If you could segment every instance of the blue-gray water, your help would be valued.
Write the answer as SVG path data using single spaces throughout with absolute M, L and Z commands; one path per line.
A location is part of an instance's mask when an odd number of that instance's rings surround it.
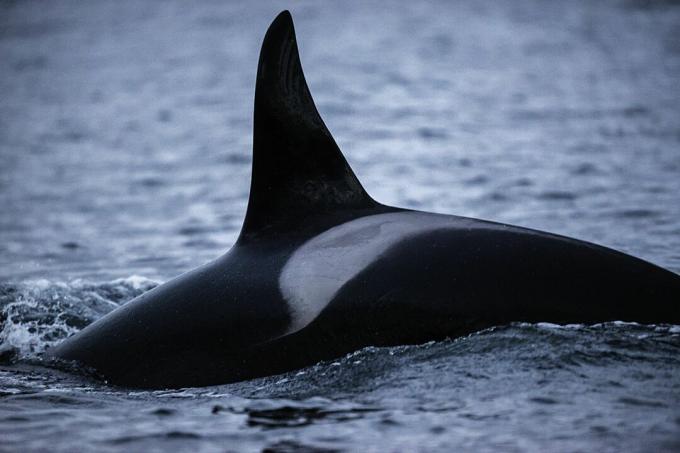
M 284 7 L 292 10 L 307 79 L 322 115 L 368 192 L 386 204 L 503 221 L 564 234 L 614 247 L 680 273 L 680 5 L 673 1 L 352 2 L 69 2 L 0 2 L 0 451 L 262 451 L 350 450 L 355 451 L 483 451 L 670 451 L 680 449 L 680 327 L 621 324 L 590 326 L 512 325 L 441 343 L 367 350 L 289 374 L 218 387 L 154 392 L 132 392 L 39 366 L 42 350 L 158 283 L 220 255 L 236 240 L 248 197 L 254 80 L 260 43 L 269 22 Z

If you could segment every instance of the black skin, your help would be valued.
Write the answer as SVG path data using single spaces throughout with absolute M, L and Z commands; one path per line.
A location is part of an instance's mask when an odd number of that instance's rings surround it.
M 650 323 L 680 323 L 680 276 L 641 260 L 600 246 L 541 232 L 479 221 L 473 228 L 432 230 L 398 243 L 341 288 L 338 294 L 312 323 L 292 335 L 283 336 L 290 321 L 287 306 L 278 289 L 278 275 L 289 256 L 305 239 L 356 216 L 397 210 L 392 207 L 321 218 L 314 228 L 244 246 L 238 244 L 223 257 L 158 287 L 109 314 L 51 351 L 52 356 L 87 364 L 112 383 L 130 387 L 165 388 L 219 384 L 294 370 L 323 360 L 335 358 L 368 345 L 382 346 L 419 343 L 463 335 L 483 328 L 515 322 L 592 323 L 617 320 Z
M 363 347 L 411 344 L 460 336 L 483 328 L 515 322 L 592 323 L 619 320 L 646 323 L 680 323 L 680 276 L 636 258 L 592 244 L 533 230 L 456 217 L 444 228 L 433 230 L 420 215 L 423 230 L 393 245 L 352 279 L 345 283 L 315 319 L 299 331 L 286 335 L 291 322 L 288 303 L 279 291 L 279 275 L 291 255 L 308 240 L 333 227 L 364 216 L 388 213 L 420 214 L 379 204 L 364 191 L 316 110 L 302 72 L 290 13 L 282 12 L 271 25 L 262 46 L 256 88 L 253 174 L 249 204 L 241 235 L 232 249 L 217 260 L 180 276 L 123 305 L 48 352 L 47 357 L 77 362 L 90 368 L 112 384 L 140 388 L 171 388 L 220 384 L 289 371 L 340 356 Z

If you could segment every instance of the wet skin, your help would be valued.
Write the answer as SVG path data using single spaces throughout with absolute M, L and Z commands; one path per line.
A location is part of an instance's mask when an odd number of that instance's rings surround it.
M 253 172 L 249 205 L 240 238 L 230 251 L 214 261 L 182 275 L 132 300 L 47 352 L 49 357 L 83 363 L 112 383 L 131 387 L 162 388 L 219 384 L 288 371 L 343 355 L 365 346 L 411 344 L 463 335 L 483 328 L 515 322 L 593 323 L 618 320 L 646 323 L 680 323 L 680 276 L 649 263 L 604 247 L 548 233 L 481 220 L 412 211 L 381 205 L 367 194 L 348 165 L 317 112 L 302 73 L 290 14 L 283 12 L 271 25 L 262 46 L 256 86 Z

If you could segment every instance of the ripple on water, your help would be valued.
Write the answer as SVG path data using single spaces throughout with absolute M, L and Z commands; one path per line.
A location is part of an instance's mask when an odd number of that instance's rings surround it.
M 615 216 L 621 218 L 636 219 L 640 219 L 658 217 L 661 213 L 657 211 L 649 209 L 623 209 L 615 212 Z
M 575 193 L 570 191 L 543 191 L 537 195 L 537 199 L 538 198 L 542 200 L 553 201 L 571 201 L 576 200 L 579 196 Z

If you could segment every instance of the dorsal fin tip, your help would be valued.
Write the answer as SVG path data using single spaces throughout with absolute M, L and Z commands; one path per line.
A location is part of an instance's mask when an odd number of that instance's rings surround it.
M 293 28 L 293 23 L 292 16 L 289 10 L 282 10 L 275 18 L 270 25 L 269 29 L 276 25 L 285 25 Z
M 306 82 L 299 57 L 292 17 L 288 11 L 283 11 L 274 19 L 265 36 L 261 50 L 257 76 L 255 98 L 252 175 L 249 203 L 240 239 L 259 235 L 268 230 L 292 226 L 309 215 L 339 210 L 371 207 L 377 205 L 365 191 L 352 171 L 327 128 L 317 110 Z

